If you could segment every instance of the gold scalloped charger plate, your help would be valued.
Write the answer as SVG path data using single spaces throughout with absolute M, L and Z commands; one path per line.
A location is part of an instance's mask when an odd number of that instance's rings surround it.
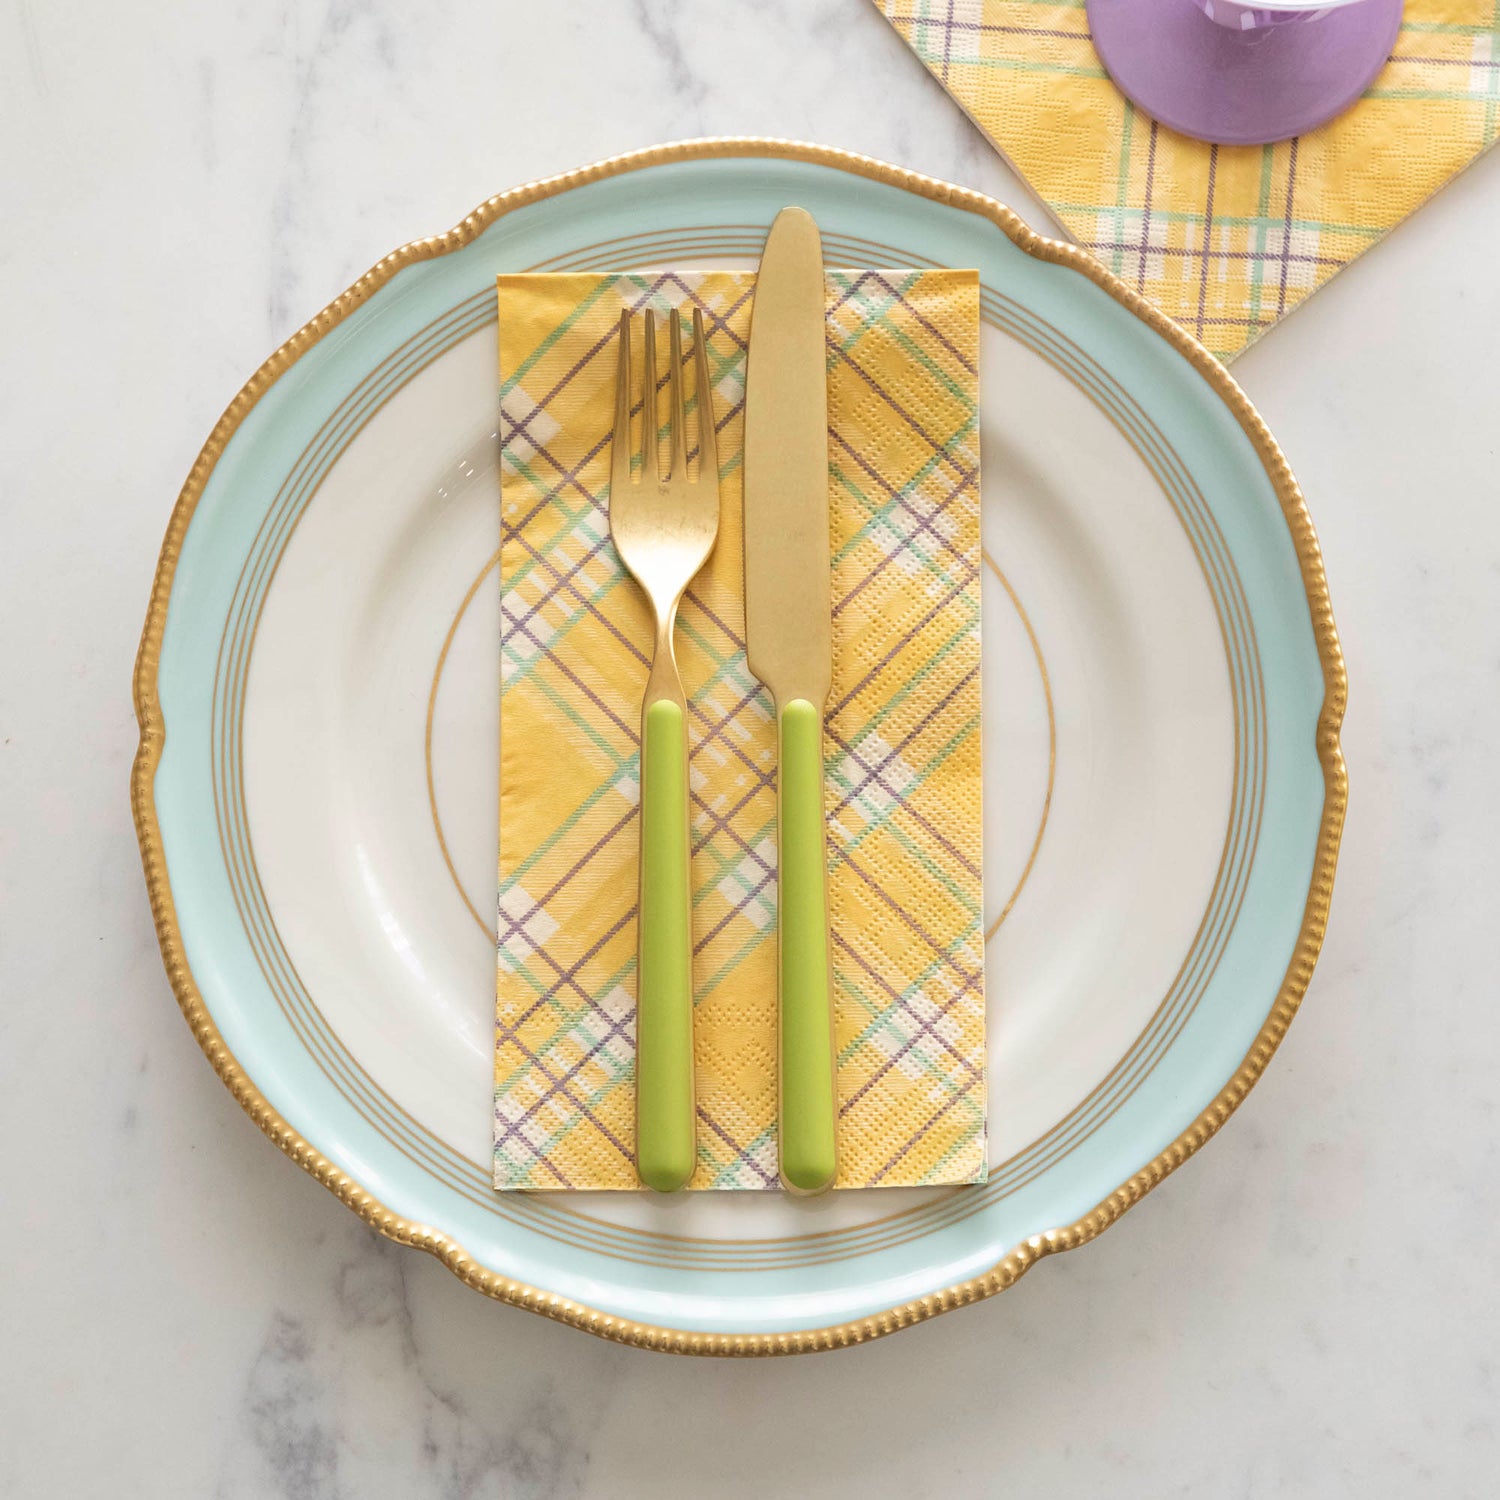
M 210 436 L 176 504 L 155 580 L 134 686 L 142 737 L 131 791 L 166 970 L 193 1032 L 236 1099 L 281 1148 L 387 1236 L 429 1250 L 478 1290 L 599 1334 L 650 1347 L 713 1353 L 789 1352 L 859 1342 L 1001 1290 L 1041 1256 L 1090 1240 L 1213 1135 L 1266 1066 L 1305 991 L 1324 929 L 1346 796 L 1338 736 L 1346 686 L 1316 541 L 1303 500 L 1269 432 L 1220 364 L 1078 250 L 1040 238 L 992 200 L 859 157 L 787 142 L 692 142 L 621 158 L 494 198 L 449 233 L 391 254 L 283 346 L 247 383 Z M 777 210 L 791 202 L 813 210 L 838 265 L 978 267 L 982 286 L 985 829 L 991 1167 L 984 1185 L 791 1197 L 781 1194 L 497 1194 L 489 1187 L 499 607 L 494 275 L 506 271 L 751 265 Z

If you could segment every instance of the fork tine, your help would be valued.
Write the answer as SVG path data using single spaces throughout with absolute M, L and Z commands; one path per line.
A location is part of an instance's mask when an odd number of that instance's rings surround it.
M 671 443 L 671 479 L 680 482 L 686 479 L 686 440 L 685 401 L 682 361 L 681 319 L 679 310 L 673 308 L 670 324 L 670 404 L 672 428 Z
M 611 500 L 618 490 L 631 482 L 632 443 L 631 438 L 631 371 L 630 348 L 631 316 L 629 309 L 622 309 L 619 326 L 619 351 L 614 429 L 611 448 Z
M 711 484 L 717 485 L 719 476 L 716 442 L 716 433 L 711 381 L 709 375 L 702 309 L 695 306 L 693 316 L 693 328 L 695 363 L 695 393 L 699 431 L 699 479 L 707 478 Z
M 656 336 L 654 312 L 647 310 L 645 317 L 644 379 L 643 390 L 643 474 L 653 480 L 661 480 L 655 352 Z

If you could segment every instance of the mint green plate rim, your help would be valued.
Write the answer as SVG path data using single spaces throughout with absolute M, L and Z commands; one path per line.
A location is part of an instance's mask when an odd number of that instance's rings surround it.
M 205 444 L 176 502 L 159 560 L 133 683 L 141 739 L 132 774 L 132 807 L 165 970 L 192 1032 L 233 1096 L 276 1145 L 383 1234 L 434 1254 L 465 1282 L 491 1296 L 614 1340 L 677 1353 L 781 1354 L 859 1343 L 1004 1290 L 1041 1257 L 1092 1240 L 1207 1141 L 1237 1107 L 1267 1065 L 1306 991 L 1326 927 L 1348 787 L 1338 736 L 1348 689 L 1315 532 L 1299 489 L 1266 426 L 1221 363 L 1077 248 L 1040 237 L 992 199 L 850 153 L 787 141 L 731 139 L 686 142 L 629 154 L 492 198 L 445 235 L 412 243 L 386 257 L 270 357 L 234 399 Z M 416 309 L 568 249 L 567 233 L 585 220 L 596 240 L 648 232 L 669 205 L 676 223 L 765 222 L 792 200 L 810 208 L 828 230 L 916 247 L 937 264 L 979 265 L 983 281 L 1038 309 L 1162 428 L 1206 497 L 1242 577 L 1266 673 L 1266 812 L 1233 941 L 1204 998 L 1149 1080 L 1089 1141 L 1014 1197 L 895 1250 L 854 1257 L 837 1265 L 733 1273 L 730 1293 L 723 1273 L 624 1263 L 476 1213 L 397 1157 L 295 1056 L 298 1045 L 239 953 L 238 915 L 213 867 L 220 851 L 200 831 L 210 806 L 211 682 L 193 645 L 224 619 L 213 582 L 243 561 L 245 539 L 276 489 L 255 466 L 275 463 L 277 427 L 317 420 L 317 407 L 401 333 L 401 301 Z

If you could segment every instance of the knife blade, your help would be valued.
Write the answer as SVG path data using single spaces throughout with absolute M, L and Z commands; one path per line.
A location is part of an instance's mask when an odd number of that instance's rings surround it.
M 744 533 L 746 640 L 749 666 L 775 700 L 778 734 L 778 952 L 779 1144 L 782 1180 L 793 1192 L 817 1193 L 831 1185 L 836 1169 L 835 1070 L 826 884 L 826 843 L 823 789 L 823 718 L 831 681 L 831 573 L 828 498 L 826 349 L 822 252 L 818 227 L 808 212 L 792 206 L 778 214 L 766 242 L 756 282 L 749 343 L 744 440 Z

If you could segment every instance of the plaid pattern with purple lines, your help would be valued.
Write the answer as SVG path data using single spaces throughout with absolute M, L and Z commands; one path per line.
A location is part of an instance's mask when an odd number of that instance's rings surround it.
M 1092 44 L 1084 0 L 875 0 L 900 35 L 1044 201 L 1071 238 L 1227 361 L 1250 344 L 1494 143 L 1500 131 L 1500 0 L 1408 0 L 1390 61 L 1352 110 L 1304 137 L 1265 147 L 1216 147 L 1178 135 L 1141 113 L 1111 83 Z
M 721 471 L 720 543 L 683 605 L 676 638 L 690 709 L 699 1168 L 695 1188 L 775 1187 L 775 731 L 766 699 L 743 654 L 741 489 L 742 411 L 752 277 L 719 274 L 500 278 L 502 461 L 502 762 L 494 1177 L 499 1187 L 634 1188 L 632 1093 L 639 710 L 651 635 L 645 606 L 609 545 L 607 494 L 619 310 L 700 306 L 705 315 Z M 830 890 L 839 1053 L 841 1186 L 975 1181 L 985 1174 L 984 1018 L 980 832 L 977 278 L 970 272 L 830 272 L 828 318 L 835 674 L 827 721 Z

